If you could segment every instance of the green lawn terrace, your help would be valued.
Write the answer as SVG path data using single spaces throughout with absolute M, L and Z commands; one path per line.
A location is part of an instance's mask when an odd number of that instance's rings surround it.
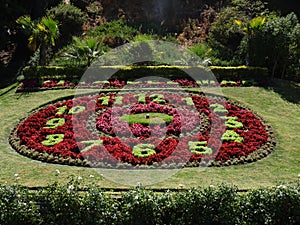
M 219 167 L 209 167 L 204 170 L 199 170 L 199 167 L 193 167 L 185 168 L 176 173 L 168 179 L 159 183 L 153 184 L 150 188 L 176 188 L 180 186 L 187 188 L 199 186 L 203 186 L 216 185 L 222 183 L 227 183 L 235 185 L 240 189 L 245 189 L 261 187 L 273 186 L 281 182 L 289 182 L 298 180 L 297 121 L 297 116 L 300 109 L 297 101 L 298 97 L 298 86 L 290 82 L 284 82 L 274 80 L 272 89 L 268 89 L 260 87 L 242 87 L 234 88 L 228 87 L 222 88 L 222 93 L 231 100 L 240 103 L 259 115 L 271 125 L 274 131 L 277 143 L 274 151 L 267 157 L 252 163 Z M 81 176 L 87 183 L 96 181 L 101 187 L 112 188 L 126 187 L 108 179 L 95 169 L 89 168 L 70 166 L 40 162 L 21 155 L 11 149 L 8 139 L 11 130 L 18 124 L 20 119 L 28 117 L 36 109 L 50 102 L 54 103 L 59 99 L 74 95 L 75 91 L 71 89 L 53 90 L 49 90 L 44 92 L 15 94 L 16 84 L 1 91 L 1 106 L 4 110 L 1 111 L 1 118 L 6 118 L 1 122 L 2 128 L 1 137 L 4 141 L 0 144 L 2 149 L 1 156 L 4 164 L 1 174 L 1 180 L 10 184 L 16 183 L 14 174 L 18 174 L 19 179 L 17 182 L 22 185 L 33 187 L 45 186 L 55 181 L 65 184 L 70 176 Z M 84 88 L 80 93 L 85 94 L 94 92 Z M 211 88 L 209 92 L 214 94 L 214 88 Z M 278 105 L 280 105 L 281 110 L 278 110 Z M 59 176 L 56 171 L 60 171 Z M 89 179 L 92 174 L 93 179 Z M 123 180 L 120 176 L 118 179 Z

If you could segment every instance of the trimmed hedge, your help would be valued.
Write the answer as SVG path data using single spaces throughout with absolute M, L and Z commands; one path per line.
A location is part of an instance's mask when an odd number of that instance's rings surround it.
M 79 184 L 77 180 L 63 186 L 53 185 L 34 191 L 18 186 L 0 186 L 0 224 L 5 225 L 16 224 L 20 225 L 39 224 L 64 224 L 80 225 L 89 224 L 140 225 L 162 225 L 166 224 L 179 225 L 185 224 L 224 225 L 259 225 L 263 224 L 274 225 L 300 224 L 300 183 L 279 186 L 270 188 L 253 190 L 240 194 L 235 186 L 221 185 L 217 187 L 199 188 L 189 190 L 167 191 L 160 193 L 140 188 L 130 190 L 122 194 L 117 198 L 103 192 L 96 184 L 83 191 L 79 190 Z
M 186 78 L 191 78 L 188 74 L 192 74 L 200 80 L 209 79 L 209 75 L 208 71 L 205 67 L 173 66 L 105 66 L 100 67 L 89 68 L 89 74 L 95 74 L 94 80 L 101 80 L 101 76 L 99 79 L 99 70 L 101 70 L 101 74 L 113 74 L 112 78 L 116 78 L 126 80 L 132 80 L 148 76 L 159 76 L 171 79 Z M 47 66 L 43 67 L 39 66 L 35 68 L 27 67 L 23 68 L 23 73 L 25 80 L 34 79 L 44 80 L 51 79 L 80 79 L 86 70 L 84 67 L 67 67 Z M 257 79 L 262 79 L 268 77 L 268 69 L 260 67 L 249 67 L 245 66 L 233 67 L 222 67 L 213 66 L 208 67 L 218 80 L 234 80 Z
M 255 67 L 245 66 L 229 67 L 211 66 L 210 68 L 214 75 L 218 78 L 222 78 L 222 80 L 235 80 L 252 79 L 256 80 L 263 79 L 267 77 L 269 72 L 267 68 L 263 67 Z
M 22 70 L 25 80 L 34 79 L 40 80 L 47 79 L 57 79 L 76 78 L 80 78 L 84 73 L 86 69 L 85 67 L 69 67 L 49 66 L 39 66 L 35 67 L 26 67 Z

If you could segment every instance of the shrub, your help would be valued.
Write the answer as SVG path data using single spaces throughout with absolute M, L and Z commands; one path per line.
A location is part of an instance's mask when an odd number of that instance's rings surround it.
M 76 79 L 80 78 L 86 69 L 85 67 L 65 67 L 47 66 L 43 67 L 37 66 L 39 67 L 25 67 L 23 70 L 23 74 L 26 80 L 31 79 L 51 79 L 55 78 L 62 79 L 71 78 Z
M 4 225 L 53 224 L 99 224 L 103 225 L 107 224 L 124 225 L 132 224 L 159 225 L 168 224 L 179 225 L 184 224 L 191 225 L 195 224 L 204 225 L 237 225 L 241 224 L 258 225 L 264 224 L 271 225 L 285 225 L 300 224 L 300 183 L 276 186 L 276 187 L 252 190 L 240 194 L 236 187 L 227 185 L 211 186 L 207 188 L 196 188 L 188 190 L 157 192 L 141 188 L 131 189 L 115 198 L 108 194 L 95 185 L 88 187 L 85 191 L 80 190 L 81 185 L 78 180 L 74 180 L 64 185 L 55 184 L 35 191 L 31 191 L 18 185 L 10 186 L 1 185 L 0 190 L 0 223 Z
M 185 22 L 184 23 L 182 32 L 178 35 L 177 40 L 182 44 L 186 46 L 190 46 L 196 43 L 202 43 L 206 41 L 211 25 L 215 18 L 217 13 L 216 12 L 212 7 L 208 7 L 205 9 L 201 11 L 199 19 L 190 19 L 190 18 Z
M 158 224 L 159 220 L 158 216 L 159 210 L 159 206 L 157 196 L 155 193 L 141 189 L 137 189 L 124 194 L 122 200 L 122 214 L 124 215 L 123 219 L 122 224 L 128 224 L 137 225 L 142 224 L 147 225 Z M 171 225 L 171 220 L 170 223 Z
M 209 60 L 212 49 L 205 43 L 196 43 L 198 44 L 194 44 L 188 48 L 188 49 L 194 53 L 202 59 L 206 59 L 208 58 Z
M 239 217 L 240 213 L 238 204 L 238 200 L 239 196 L 237 195 L 236 188 L 224 185 L 217 187 L 211 187 L 204 189 L 193 189 L 189 191 L 177 194 L 175 197 L 176 206 L 173 210 L 177 213 L 172 224 L 219 224 L 217 225 L 226 224 L 239 224 Z
M 0 224 L 5 225 L 17 225 L 42 224 L 42 222 L 39 213 L 38 207 L 34 201 L 34 196 L 32 196 L 27 188 L 23 188 L 17 185 L 13 186 L 9 186 L 1 185 L 0 188 Z
M 290 65 L 294 66 L 294 70 L 299 70 L 299 49 L 300 45 L 299 38 L 299 22 L 296 15 L 293 12 L 284 17 L 269 17 L 263 26 L 255 32 L 255 35 L 247 35 L 247 40 L 249 48 L 248 50 L 250 63 L 254 66 L 264 66 L 268 67 L 273 76 L 284 78 L 289 68 L 291 73 L 295 73 Z
M 213 49 L 214 57 L 211 62 L 215 65 L 226 65 L 223 61 L 231 62 L 227 64 L 227 65 L 231 65 L 242 64 L 246 63 L 244 55 L 241 51 L 240 46 L 242 40 L 245 34 L 240 30 L 238 26 L 234 21 L 237 20 L 250 20 L 250 19 L 260 15 L 267 14 L 268 10 L 265 8 L 265 4 L 260 1 L 240 0 L 233 0 L 231 4 L 225 8 L 217 15 L 216 19 L 212 24 L 208 37 L 209 46 Z
M 93 1 L 91 0 L 72 0 L 72 4 L 77 7 L 84 11 L 88 5 Z
M 56 184 L 51 185 L 46 188 L 39 191 L 36 196 L 36 202 L 40 205 L 41 209 L 41 214 L 43 218 L 43 224 L 54 224 L 58 225 L 71 224 L 81 224 L 81 216 L 78 212 L 80 209 L 82 200 L 82 196 L 78 192 L 78 184 L 71 182 L 63 186 L 59 186 Z
M 300 206 L 299 199 L 300 201 L 299 190 L 299 186 L 293 186 L 279 185 L 279 186 L 267 189 L 263 189 L 253 190 L 249 192 L 245 195 L 242 195 L 240 200 L 241 204 L 243 220 L 248 222 L 248 224 L 258 225 L 263 224 L 276 224 L 280 225 L 285 224 L 299 224 Z
M 86 14 L 78 8 L 70 4 L 60 3 L 60 4 L 54 7 L 47 11 L 47 15 L 52 18 L 53 18 L 59 22 L 59 28 L 61 37 L 60 38 L 61 42 L 60 45 L 62 45 L 70 41 L 72 36 L 80 34 L 82 30 L 82 26 L 84 23 L 86 19 Z
M 127 25 L 124 21 L 120 20 L 116 20 L 116 21 L 109 22 L 96 28 L 88 33 L 88 36 L 94 37 L 100 39 L 103 43 L 103 44 L 108 46 L 112 48 L 122 45 L 129 42 L 131 40 L 139 33 L 137 30 Z
M 92 38 L 86 40 L 82 40 L 76 37 L 73 37 L 73 48 L 69 51 L 64 54 L 65 57 L 70 60 L 75 60 L 77 61 L 79 65 L 83 65 L 90 66 L 93 61 L 100 55 L 100 42 Z
M 119 66 L 105 66 L 107 67 L 97 68 L 97 70 L 101 69 L 104 75 L 106 69 L 108 74 L 115 70 L 115 72 L 112 78 L 116 78 L 122 80 L 132 80 L 148 76 L 159 76 L 164 77 L 170 79 L 185 79 L 183 78 L 192 79 L 187 73 L 190 69 L 192 74 L 195 67 L 181 66 L 129 66 L 125 67 Z M 197 70 L 201 74 L 197 74 L 199 79 L 199 80 L 203 80 L 207 74 L 207 69 L 210 69 L 214 76 L 219 80 L 234 80 L 257 79 L 262 79 L 268 77 L 268 69 L 263 67 L 249 67 L 245 66 L 233 67 L 227 67 L 211 66 L 207 68 L 199 66 Z M 23 69 L 23 73 L 25 80 L 32 79 L 64 79 L 68 78 L 72 80 L 73 79 L 80 79 L 86 70 L 85 66 L 72 67 L 48 66 L 43 67 L 37 66 L 39 67 L 26 67 Z M 95 78 L 97 78 L 97 74 L 95 70 Z

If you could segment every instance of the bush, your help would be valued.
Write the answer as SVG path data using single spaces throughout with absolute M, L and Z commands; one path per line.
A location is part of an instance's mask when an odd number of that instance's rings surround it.
M 26 67 L 23 69 L 23 73 L 25 80 L 34 79 L 51 79 L 55 78 L 62 79 L 71 78 L 71 80 L 73 79 L 77 79 L 81 77 L 86 69 L 85 67 L 63 67 L 49 66 L 41 67 L 43 66 L 39 66 L 35 67 Z
M 249 222 L 247 223 L 252 225 L 268 224 L 276 224 L 280 225 L 299 224 L 300 220 L 300 205 L 299 186 L 293 186 L 279 185 L 279 186 L 267 189 L 263 189 L 253 190 L 244 195 L 240 198 L 243 220 Z
M 60 46 L 70 41 L 73 35 L 77 35 L 81 33 L 82 29 L 82 27 L 86 19 L 86 14 L 78 8 L 70 4 L 60 3 L 60 4 L 54 7 L 47 11 L 47 15 L 52 18 L 59 22 L 60 38 L 61 41 Z
M 210 68 L 214 75 L 219 80 L 232 80 L 234 81 L 248 79 L 253 79 L 255 80 L 264 79 L 268 77 L 269 73 L 268 69 L 264 67 L 257 67 L 245 66 L 229 67 L 211 66 Z
M 161 225 L 167 224 L 180 225 L 184 224 L 191 225 L 197 224 L 202 225 L 238 225 L 242 224 L 253 225 L 285 225 L 300 224 L 300 183 L 285 185 L 269 188 L 253 190 L 243 193 L 239 193 L 236 187 L 226 185 L 212 186 L 205 188 L 196 188 L 189 190 L 164 191 L 162 194 L 141 188 L 132 189 L 115 198 L 108 194 L 95 185 L 89 187 L 84 191 L 80 191 L 81 185 L 78 180 L 74 180 L 62 186 L 55 184 L 37 191 L 30 191 L 17 185 L 0 187 L 0 223 L 4 225 L 53 224 L 101 224 L 128 225 L 141 224 L 150 225 L 154 224 Z
M 260 1 L 240 0 L 233 0 L 231 4 L 222 10 L 217 16 L 215 20 L 212 24 L 208 37 L 208 41 L 209 45 L 213 50 L 212 64 L 217 65 L 235 65 L 237 64 L 241 65 L 246 63 L 244 55 L 241 51 L 240 46 L 241 42 L 245 35 L 235 22 L 235 20 L 244 20 L 246 21 L 260 15 L 267 14 L 268 10 L 265 8 L 265 4 Z
M 16 225 L 43 224 L 40 217 L 38 207 L 34 201 L 34 196 L 31 195 L 28 189 L 17 186 L 17 185 L 13 186 L 9 186 L 1 185 L 0 188 L 0 224 L 5 225 Z
M 127 43 L 135 37 L 139 32 L 135 29 L 127 25 L 126 24 L 123 20 L 117 20 L 115 21 L 109 22 L 96 28 L 88 33 L 87 35 L 95 38 L 99 40 L 100 39 L 104 45 L 106 45 L 112 48 L 117 47 L 126 43 Z
M 208 58 L 209 60 L 212 49 L 205 43 L 197 43 L 195 44 L 194 44 L 188 48 L 188 49 L 194 53 L 202 59 L 206 59 Z
M 299 52 L 300 44 L 299 40 L 300 28 L 299 30 L 300 25 L 296 15 L 293 12 L 284 17 L 267 17 L 266 21 L 262 27 L 254 32 L 254 35 L 247 35 L 247 40 L 249 48 L 248 50 L 249 58 L 250 63 L 254 66 L 264 66 L 268 67 L 273 77 L 275 76 L 280 78 L 284 78 L 287 72 L 294 73 L 300 68 L 299 59 Z
M 148 76 L 159 76 L 171 79 L 192 79 L 188 74 L 189 69 L 191 74 L 195 74 L 195 67 L 181 66 L 129 66 L 125 67 L 119 66 L 105 66 L 107 67 L 96 68 L 95 75 L 95 80 L 99 80 L 99 78 L 96 71 L 100 69 L 104 72 L 106 69 L 108 74 L 115 72 L 112 78 L 116 78 L 122 80 L 133 80 Z M 226 67 L 212 66 L 207 68 L 199 66 L 196 71 L 201 74 L 197 74 L 199 80 L 210 79 L 205 75 L 214 75 L 219 80 L 234 80 L 257 79 L 265 79 L 268 75 L 268 69 L 261 67 L 249 67 L 245 66 L 233 67 Z M 80 79 L 87 67 L 70 67 L 48 66 L 43 67 L 39 66 L 37 67 L 26 67 L 23 69 L 23 73 L 25 80 L 34 79 L 67 79 L 65 78 L 74 79 Z M 207 74 L 207 70 L 211 70 L 212 74 Z M 90 67 L 89 74 L 93 73 Z
M 88 5 L 92 2 L 94 1 L 90 0 L 72 0 L 72 4 L 77 7 L 81 9 L 83 11 L 85 10 Z

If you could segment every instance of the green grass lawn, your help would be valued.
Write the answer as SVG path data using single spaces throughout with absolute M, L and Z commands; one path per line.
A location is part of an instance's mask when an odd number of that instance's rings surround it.
M 160 113 L 151 112 L 149 113 L 144 113 L 134 114 L 124 115 L 120 117 L 121 122 L 122 121 L 125 121 L 129 124 L 138 123 L 143 125 L 156 124 L 168 123 L 172 122 L 173 118 L 173 116 L 170 116 L 166 114 Z M 148 118 L 147 116 L 148 114 Z
M 185 168 L 176 173 L 168 179 L 162 182 L 152 185 L 153 188 L 174 188 L 184 185 L 185 188 L 200 186 L 216 185 L 222 183 L 227 183 L 236 185 L 241 189 L 255 188 L 275 185 L 281 182 L 287 182 L 299 179 L 300 169 L 300 105 L 298 97 L 299 89 L 290 90 L 284 91 L 284 84 L 277 81 L 274 90 L 255 87 L 222 88 L 223 94 L 227 97 L 235 101 L 240 102 L 261 116 L 271 124 L 276 134 L 277 140 L 277 146 L 274 152 L 267 157 L 257 162 L 249 164 L 234 166 L 214 168 L 208 168 L 201 170 L 198 168 Z M 0 184 L 12 184 L 16 182 L 22 185 L 33 187 L 40 186 L 44 186 L 54 182 L 65 183 L 73 176 L 81 176 L 85 183 L 96 182 L 102 187 L 109 187 L 111 188 L 122 187 L 122 185 L 107 180 L 98 172 L 94 169 L 90 168 L 84 168 L 42 163 L 38 161 L 35 161 L 20 155 L 13 150 L 8 143 L 8 139 L 11 129 L 18 124 L 18 120 L 27 116 L 30 111 L 42 105 L 61 97 L 68 96 L 74 94 L 74 90 L 60 90 L 18 94 L 15 93 L 16 85 L 0 90 L 0 162 L 1 166 L 0 173 Z M 13 174 L 19 174 L 20 179 L 17 182 Z M 290 83 L 286 82 L 286 89 L 290 88 Z M 56 170 L 61 171 L 58 176 Z M 214 88 L 208 91 L 214 92 Z M 291 101 L 290 95 L 294 96 Z

